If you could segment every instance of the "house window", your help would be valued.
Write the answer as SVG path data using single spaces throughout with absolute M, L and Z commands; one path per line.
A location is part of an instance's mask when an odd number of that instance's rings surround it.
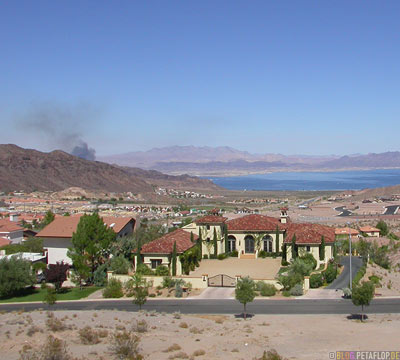
M 210 237 L 207 237 L 206 241 L 209 242 L 210 242 Z
M 236 238 L 233 236 L 229 236 L 228 239 L 228 251 L 231 252 L 235 251 L 236 249 Z
M 307 253 L 308 252 L 310 252 L 311 248 L 310 246 L 306 246 Z
M 210 230 L 210 225 L 207 225 L 207 230 Z
M 158 266 L 162 264 L 162 260 L 160 259 L 151 259 L 151 267 L 152 269 L 156 269 L 157 267 Z

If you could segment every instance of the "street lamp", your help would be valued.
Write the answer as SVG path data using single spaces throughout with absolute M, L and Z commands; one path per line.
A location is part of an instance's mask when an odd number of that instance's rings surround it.
M 350 222 L 348 222 L 349 236 L 349 254 L 350 260 L 349 258 L 350 275 L 349 273 L 350 279 L 350 290 L 352 290 L 352 254 L 351 239 L 351 235 Z

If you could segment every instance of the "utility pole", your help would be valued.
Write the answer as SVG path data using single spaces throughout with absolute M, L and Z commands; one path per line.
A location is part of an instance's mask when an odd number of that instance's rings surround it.
M 349 272 L 350 280 L 350 290 L 352 290 L 352 258 L 351 235 L 350 222 L 348 222 L 349 234 L 349 260 L 350 274 Z

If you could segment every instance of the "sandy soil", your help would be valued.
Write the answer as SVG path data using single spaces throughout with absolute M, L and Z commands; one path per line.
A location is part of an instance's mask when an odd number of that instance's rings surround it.
M 164 359 L 185 358 L 208 359 L 253 359 L 261 356 L 264 350 L 275 349 L 284 357 L 290 359 L 328 359 L 329 352 L 344 350 L 398 350 L 398 330 L 400 326 L 400 315 L 371 315 L 365 323 L 349 319 L 344 315 L 258 315 L 250 320 L 236 319 L 232 316 L 212 315 L 197 316 L 193 315 L 182 315 L 178 319 L 172 314 L 142 313 L 133 313 L 114 311 L 63 311 L 55 312 L 50 319 L 59 319 L 67 326 L 66 330 L 56 332 L 49 330 L 46 322 L 49 318 L 45 311 L 37 311 L 29 313 L 9 313 L 0 315 L 0 334 L 1 338 L 0 349 L 2 359 L 19 359 L 19 352 L 24 344 L 32 347 L 40 352 L 49 334 L 66 341 L 69 353 L 80 359 L 113 359 L 110 349 L 111 336 L 115 331 L 132 330 L 137 322 L 143 319 L 147 324 L 147 332 L 138 333 L 140 340 L 140 352 L 148 359 Z M 104 332 L 97 345 L 83 345 L 77 332 L 85 326 Z M 27 335 L 33 326 L 36 330 L 35 334 Z M 194 356 L 196 350 L 202 355 Z M 168 349 L 173 345 L 176 350 Z
M 369 276 L 374 275 L 378 276 L 382 279 L 380 281 L 381 287 L 377 287 L 375 292 L 377 296 L 399 296 L 400 292 L 400 272 L 398 268 L 391 270 L 387 270 L 378 266 L 374 264 L 369 264 L 367 268 L 366 274 L 364 276 L 362 280 L 364 281 L 368 281 Z

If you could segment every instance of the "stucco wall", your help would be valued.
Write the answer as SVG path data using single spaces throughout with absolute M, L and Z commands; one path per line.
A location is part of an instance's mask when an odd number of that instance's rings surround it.
M 71 259 L 67 255 L 68 248 L 72 246 L 71 238 L 43 238 L 43 247 L 48 250 L 48 264 L 55 264 L 58 262 L 64 261 L 64 263 L 72 264 Z

